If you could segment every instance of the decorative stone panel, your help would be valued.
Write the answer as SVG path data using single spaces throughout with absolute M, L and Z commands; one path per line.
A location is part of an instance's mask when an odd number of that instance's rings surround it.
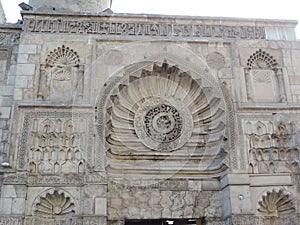
M 93 131 L 93 114 L 87 111 L 53 110 L 39 110 L 26 110 L 23 115 L 22 124 L 22 131 L 17 153 L 17 167 L 22 170 L 25 169 L 31 173 L 51 174 L 56 173 L 56 174 L 81 173 L 85 171 L 87 161 L 90 165 L 93 161 Z
M 274 189 L 263 194 L 259 200 L 258 201 L 258 212 L 259 212 L 265 217 L 278 217 L 291 214 L 294 214 L 296 210 L 293 199 L 290 192 L 282 188 L 278 190 Z
M 270 55 L 261 49 L 252 54 L 248 60 L 247 67 L 244 71 L 245 71 L 245 77 L 247 96 L 247 100 L 251 102 L 263 102 L 265 103 L 286 102 L 286 93 L 284 85 L 283 74 L 282 70 L 279 66 L 275 59 Z
M 106 110 L 105 118 L 105 140 L 110 167 L 118 173 L 125 169 L 132 170 L 139 165 L 132 163 L 137 159 L 153 159 L 163 161 L 165 165 L 161 165 L 160 170 L 167 169 L 168 165 L 178 172 L 190 158 L 195 159 L 193 162 L 198 171 L 211 170 L 214 174 L 219 173 L 227 167 L 224 162 L 227 157 L 227 151 L 229 140 L 229 132 L 226 128 L 227 119 L 226 110 L 226 103 L 221 88 L 215 83 L 207 81 L 206 77 L 196 79 L 186 72 L 180 70 L 179 66 L 171 66 L 165 61 L 160 65 L 155 63 L 152 67 L 141 68 L 123 77 L 111 90 L 105 106 Z M 150 169 L 151 165 L 148 160 L 139 170 Z M 181 162 L 176 165 L 172 164 L 172 155 Z M 200 157 L 206 158 L 200 164 Z M 103 129 L 98 132 L 103 133 Z
M 249 140 L 249 167 L 250 173 L 270 173 L 291 172 L 298 173 L 299 169 L 299 150 L 296 145 L 295 140 L 296 137 L 294 125 L 292 123 L 265 121 L 252 122 L 248 121 L 245 125 L 246 132 Z
M 52 189 L 42 194 L 36 199 L 34 204 L 33 207 L 33 213 L 35 216 L 42 217 L 47 217 L 60 216 L 69 217 L 73 215 L 71 214 L 75 214 L 75 204 L 73 198 L 66 192 L 62 190 L 56 189 Z
M 210 218 L 221 217 L 221 208 L 222 206 L 220 193 L 217 191 L 200 191 L 190 190 L 189 188 L 181 189 L 182 187 L 169 186 L 164 189 L 163 186 L 136 186 L 113 183 L 109 183 L 108 188 L 108 220 L 121 220 L 125 218 L 138 219 L 149 219 L 172 218 L 200 218 L 205 216 Z
M 48 54 L 45 65 L 40 65 L 40 73 L 38 93 L 38 99 L 45 100 L 50 100 L 54 102 L 62 102 L 66 103 L 77 102 L 81 100 L 83 96 L 84 65 L 80 65 L 80 60 L 78 54 L 72 49 L 63 45 L 62 47 L 59 47 Z

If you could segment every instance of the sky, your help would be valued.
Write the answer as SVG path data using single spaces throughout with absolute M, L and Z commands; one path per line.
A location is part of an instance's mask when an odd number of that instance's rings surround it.
M 296 20 L 300 21 L 299 5 L 297 0 L 247 0 L 249 1 L 241 0 L 166 0 L 113 0 L 112 5 L 112 10 L 116 13 L 138 13 L 157 14 L 180 15 L 205 16 L 228 17 L 256 18 L 271 19 L 281 19 Z M 1 0 L 6 15 L 7 21 L 13 23 L 20 19 L 20 9 L 17 5 L 22 2 L 28 3 L 28 0 Z M 298 25 L 296 29 L 297 38 L 300 39 L 300 25 Z

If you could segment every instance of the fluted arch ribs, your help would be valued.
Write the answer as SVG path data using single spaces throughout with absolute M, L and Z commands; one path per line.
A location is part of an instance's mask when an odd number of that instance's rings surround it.
M 206 77 L 195 79 L 186 71 L 182 71 L 177 65 L 170 65 L 166 60 L 162 63 L 155 63 L 139 69 L 123 77 L 112 88 L 106 102 L 105 127 L 103 136 L 107 151 L 110 166 L 117 170 L 124 171 L 122 163 L 126 162 L 128 167 L 132 160 L 145 159 L 164 160 L 164 164 L 159 169 L 163 170 L 164 165 L 168 166 L 168 156 L 175 156 L 180 160 L 189 155 L 194 159 L 198 170 L 201 157 L 208 159 L 202 162 L 203 170 L 217 170 L 221 171 L 225 169 L 224 160 L 228 157 L 227 147 L 229 138 L 226 116 L 226 104 L 222 93 L 217 87 L 206 81 Z M 142 169 L 148 168 L 145 162 Z M 122 162 L 117 161 L 122 158 Z

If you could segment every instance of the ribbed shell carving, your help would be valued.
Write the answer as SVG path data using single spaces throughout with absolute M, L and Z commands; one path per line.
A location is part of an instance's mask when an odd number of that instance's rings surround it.
M 170 66 L 166 61 L 160 66 L 154 63 L 153 70 L 148 70 L 144 69 L 139 73 L 134 73 L 120 83 L 111 95 L 107 108 L 107 112 L 109 116 L 107 124 L 106 140 L 110 151 L 114 154 L 130 154 L 134 152 L 145 152 L 149 150 L 163 152 L 168 152 L 183 149 L 188 150 L 192 148 L 203 148 L 213 146 L 220 146 L 224 139 L 225 121 L 224 111 L 220 107 L 220 98 L 214 97 L 211 87 L 200 87 L 201 81 L 196 81 L 187 73 L 182 71 L 176 66 Z
M 67 215 L 74 212 L 75 205 L 71 198 L 71 197 L 66 196 L 64 192 L 60 190 L 52 190 L 44 195 L 44 196 L 39 197 L 39 201 L 36 204 L 34 210 L 34 215 L 39 216 L 47 217 L 58 216 L 62 216 Z
M 287 214 L 290 214 L 295 212 L 295 207 L 290 193 L 284 189 L 277 190 L 273 189 L 272 191 L 268 191 L 264 194 L 258 202 L 258 211 L 263 214 L 261 215 L 268 216 L 279 216 Z
M 78 54 L 73 50 L 63 45 L 62 47 L 59 47 L 52 52 L 49 53 L 46 60 L 46 63 L 51 66 L 72 66 L 70 67 L 79 65 L 79 61 L 80 62 Z

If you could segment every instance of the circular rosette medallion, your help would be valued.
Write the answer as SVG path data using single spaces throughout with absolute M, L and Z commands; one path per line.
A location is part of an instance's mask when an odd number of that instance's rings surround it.
M 135 130 L 137 135 L 145 146 L 149 147 L 151 149 L 161 151 L 170 151 L 175 150 L 183 146 L 189 139 L 191 137 L 193 124 L 192 116 L 189 110 L 179 101 L 175 99 L 170 98 L 167 100 L 160 98 L 156 97 L 152 97 L 144 102 L 139 108 L 135 114 L 134 123 Z

